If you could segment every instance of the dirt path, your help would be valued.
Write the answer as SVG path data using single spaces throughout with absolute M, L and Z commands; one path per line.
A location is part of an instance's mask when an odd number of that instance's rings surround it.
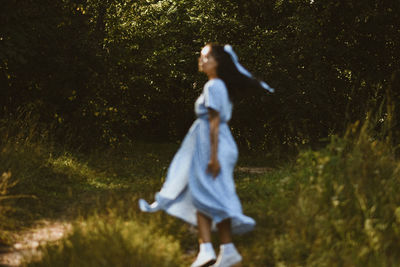
M 16 243 L 11 247 L 4 253 L 0 254 L 0 266 L 8 266 L 6 267 L 20 266 L 23 260 L 31 261 L 32 260 L 40 259 L 41 255 L 38 249 L 40 245 L 43 245 L 49 242 L 54 242 L 60 239 L 71 230 L 71 224 L 67 222 L 59 221 L 52 221 L 44 220 L 36 223 L 36 225 L 29 229 L 16 233 Z
M 270 171 L 274 169 L 273 168 L 265 167 L 238 167 L 235 169 L 239 172 L 245 172 L 255 174 L 262 174 Z

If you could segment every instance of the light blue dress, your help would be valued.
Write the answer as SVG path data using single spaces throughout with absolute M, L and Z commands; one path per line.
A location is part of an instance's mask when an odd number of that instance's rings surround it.
M 160 210 L 164 210 L 168 213 L 194 225 L 197 225 L 196 212 L 197 210 L 211 218 L 213 222 L 212 229 L 216 230 L 216 224 L 227 218 L 231 219 L 233 233 L 242 233 L 252 230 L 255 224 L 253 219 L 243 214 L 241 204 L 236 192 L 233 177 L 233 172 L 238 156 L 238 150 L 228 125 L 232 112 L 232 107 L 225 84 L 221 79 L 211 79 L 205 85 L 203 91 L 195 103 L 195 111 L 198 118 L 193 124 L 184 139 L 178 151 L 175 155 L 168 169 L 166 180 L 161 189 L 155 196 L 155 202 L 150 205 L 143 199 L 139 199 L 139 205 L 142 211 L 153 212 Z M 208 108 L 218 111 L 221 119 L 219 130 L 218 147 L 218 159 L 221 166 L 221 171 L 215 179 L 206 170 L 211 155 L 209 122 L 208 117 Z

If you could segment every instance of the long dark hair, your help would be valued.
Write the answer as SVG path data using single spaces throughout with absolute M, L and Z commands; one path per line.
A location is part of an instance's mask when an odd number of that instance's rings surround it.
M 234 102 L 238 101 L 241 98 L 246 97 L 256 92 L 261 92 L 263 89 L 258 80 L 254 78 L 251 78 L 239 72 L 231 57 L 229 53 L 224 50 L 224 46 L 217 44 L 212 43 L 208 44 L 211 48 L 211 55 L 214 57 L 218 64 L 217 69 L 217 76 L 222 79 L 227 87 L 231 101 Z

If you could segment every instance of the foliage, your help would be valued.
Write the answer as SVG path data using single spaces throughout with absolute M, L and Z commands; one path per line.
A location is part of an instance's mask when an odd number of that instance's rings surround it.
M 206 78 L 197 73 L 196 58 L 202 45 L 211 41 L 232 44 L 244 65 L 278 90 L 275 95 L 255 95 L 236 103 L 232 126 L 240 146 L 268 149 L 279 147 L 295 147 L 316 142 L 332 133 L 343 133 L 348 124 L 365 116 L 366 111 L 381 106 L 392 73 L 399 69 L 399 4 L 395 1 L 308 1 L 304 0 L 240 1 L 179 0 L 143 1 L 76 0 L 27 2 L 22 3 L 12 0 L 4 4 L 0 15 L 0 115 L 18 114 L 18 110 L 29 110 L 38 115 L 40 121 L 51 126 L 61 142 L 86 149 L 133 140 L 181 140 L 193 119 L 193 104 Z M 394 93 L 393 101 L 399 101 L 399 95 Z

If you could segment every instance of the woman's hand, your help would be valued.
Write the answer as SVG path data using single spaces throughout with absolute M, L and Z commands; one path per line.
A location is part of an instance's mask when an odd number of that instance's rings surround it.
M 214 180 L 216 178 L 219 173 L 221 168 L 218 160 L 216 159 L 214 160 L 210 160 L 208 164 L 207 171 L 209 173 L 213 176 Z

